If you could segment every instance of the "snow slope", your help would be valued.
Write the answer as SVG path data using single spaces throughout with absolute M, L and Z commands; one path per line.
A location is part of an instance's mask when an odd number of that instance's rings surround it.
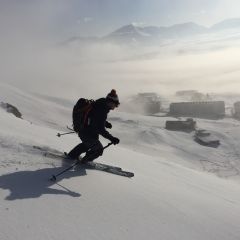
M 61 129 L 64 124 L 71 121 L 71 109 L 72 105 L 69 101 L 65 100 L 58 102 L 57 99 L 52 98 L 45 96 L 38 95 L 24 91 L 4 83 L 0 82 L 0 97 L 1 95 L 0 102 L 6 102 L 11 103 L 18 108 L 19 108 L 24 118 L 31 122 L 42 125 L 46 125 L 52 128 Z
M 200 159 L 220 161 L 227 165 L 227 159 L 237 166 L 239 125 L 235 120 L 225 119 L 219 121 L 199 120 L 198 126 L 212 131 L 219 137 L 223 143 L 218 149 L 206 148 L 194 142 L 191 134 L 185 133 L 168 131 L 164 129 L 165 118 L 147 117 L 118 112 L 110 114 L 110 119 L 113 124 L 113 134 L 120 137 L 121 143 L 117 146 L 113 146 L 107 149 L 98 161 L 116 165 L 135 173 L 135 177 L 130 179 L 98 171 L 79 168 L 75 171 L 71 171 L 60 177 L 59 182 L 54 184 L 48 180 L 52 175 L 66 168 L 66 163 L 61 160 L 44 156 L 44 152 L 49 151 L 58 152 L 67 151 L 79 141 L 76 135 L 67 135 L 61 138 L 56 137 L 56 130 L 43 120 L 39 126 L 38 109 L 42 108 L 33 101 L 42 102 L 36 97 L 28 107 L 33 122 L 16 118 L 0 108 L 0 149 L 1 153 L 0 170 L 0 239 L 7 240 L 34 239 L 38 240 L 93 239 L 133 239 L 196 240 L 204 239 L 237 240 L 240 236 L 238 220 L 240 216 L 240 186 L 236 173 L 235 178 L 220 178 L 203 170 Z M 65 109 L 58 107 L 59 111 L 51 113 L 57 125 L 62 128 L 60 117 L 65 115 Z M 56 109 L 56 103 L 49 101 L 44 101 L 49 109 Z M 19 108 L 25 104 L 19 97 Z M 231 169 L 225 171 L 230 174 Z M 228 155 L 231 150 L 232 157 Z M 104 139 L 103 144 L 108 144 Z

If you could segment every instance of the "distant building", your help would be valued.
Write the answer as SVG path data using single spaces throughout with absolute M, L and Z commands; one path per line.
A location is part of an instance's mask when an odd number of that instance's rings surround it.
M 189 101 L 193 102 L 206 101 L 210 101 L 212 100 L 210 95 L 208 93 L 206 94 L 201 93 L 195 90 L 183 90 L 181 91 L 177 91 L 176 94 L 177 97 L 180 97 L 186 100 L 187 99 Z
M 240 119 L 240 102 L 238 101 L 239 102 L 235 102 L 234 105 L 234 114 L 233 112 L 234 117 L 235 117 Z
M 186 116 L 193 117 L 212 118 L 221 118 L 225 116 L 225 105 L 224 101 L 211 101 L 207 102 L 187 102 L 171 103 L 170 105 L 170 109 L 169 114 L 173 116 Z
M 133 113 L 138 113 L 148 115 L 159 113 L 161 109 L 161 104 L 160 97 L 155 93 L 149 92 L 151 93 L 140 93 L 134 96 L 126 102 L 122 103 L 120 107 L 125 111 Z
M 177 91 L 176 94 L 176 96 L 190 96 L 190 97 L 195 94 L 199 92 L 195 90 L 180 90 L 182 91 Z
M 166 128 L 167 130 L 180 131 L 191 132 L 195 130 L 196 126 L 196 121 L 195 121 L 191 118 L 188 119 L 184 121 L 166 121 Z
M 147 114 L 151 114 L 158 113 L 160 111 L 161 107 L 161 103 L 159 98 L 157 94 L 155 93 L 139 93 L 136 98 L 135 100 L 141 104 L 143 108 L 145 113 Z

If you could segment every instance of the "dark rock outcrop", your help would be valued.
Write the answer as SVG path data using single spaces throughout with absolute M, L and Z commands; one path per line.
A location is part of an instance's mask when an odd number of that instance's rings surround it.
M 20 118 L 22 118 L 22 115 L 18 109 L 14 106 L 8 103 L 1 102 L 0 104 L 0 108 L 1 107 L 7 111 L 7 112 L 11 113 L 17 117 Z

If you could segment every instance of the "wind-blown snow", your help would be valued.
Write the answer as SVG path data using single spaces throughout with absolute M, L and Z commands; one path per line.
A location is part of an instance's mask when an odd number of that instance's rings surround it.
M 79 141 L 76 135 L 68 135 L 60 138 L 56 137 L 57 132 L 56 128 L 63 128 L 68 122 L 71 109 L 67 107 L 61 107 L 55 102 L 35 96 L 31 98 L 31 105 L 28 101 L 29 95 L 23 92 L 12 92 L 11 100 L 18 104 L 19 110 L 24 112 L 22 121 L 0 108 L 0 148 L 1 152 L 0 171 L 0 213 L 1 217 L 0 226 L 0 239 L 7 240 L 42 240 L 89 239 L 93 240 L 106 239 L 133 239 L 196 240 L 201 239 L 238 240 L 240 236 L 240 230 L 238 222 L 240 214 L 239 155 L 239 122 L 230 118 L 217 121 L 198 119 L 198 127 L 209 130 L 221 140 L 220 148 L 210 148 L 202 146 L 193 141 L 193 135 L 188 133 L 167 131 L 164 125 L 167 118 L 141 116 L 119 112 L 112 112 L 109 118 L 113 125 L 112 135 L 120 136 L 121 144 L 109 147 L 97 161 L 115 165 L 135 173 L 135 177 L 130 179 L 94 170 L 88 170 L 79 168 L 75 171 L 70 171 L 60 177 L 57 183 L 49 181 L 50 176 L 66 168 L 66 164 L 60 159 L 56 159 L 44 156 L 44 152 L 49 151 L 59 153 L 70 150 Z M 38 113 L 42 108 L 42 103 L 46 107 L 40 122 Z M 54 129 L 48 121 L 49 116 L 55 121 Z M 9 99 L 11 89 L 5 97 Z M 107 144 L 107 140 L 103 140 L 103 144 Z

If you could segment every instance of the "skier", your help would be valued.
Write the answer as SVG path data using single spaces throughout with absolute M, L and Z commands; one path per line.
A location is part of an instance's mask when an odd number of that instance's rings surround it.
M 77 159 L 82 153 L 86 152 L 86 155 L 82 158 L 81 163 L 85 163 L 89 161 L 92 161 L 97 158 L 103 154 L 103 146 L 99 140 L 99 135 L 101 135 L 105 138 L 109 140 L 115 145 L 121 141 L 117 138 L 112 136 L 105 128 L 112 128 L 112 124 L 107 121 L 107 116 L 110 110 L 114 110 L 120 104 L 118 96 L 114 88 L 105 98 L 101 98 L 97 100 L 92 103 L 92 107 L 90 111 L 87 116 L 87 125 L 82 130 L 78 132 L 78 136 L 79 136 L 82 142 L 76 146 L 68 153 L 68 157 L 72 159 Z

